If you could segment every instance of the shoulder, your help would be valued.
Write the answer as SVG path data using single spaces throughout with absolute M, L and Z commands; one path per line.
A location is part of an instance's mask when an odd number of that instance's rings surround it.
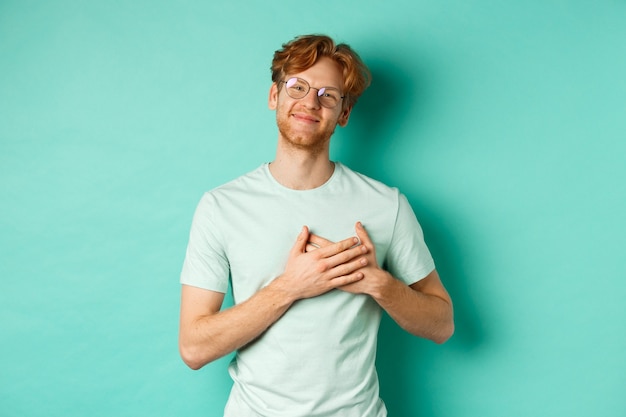
M 203 193 L 195 209 L 193 221 L 193 227 L 197 229 L 208 231 L 215 233 L 228 223 L 223 220 L 251 206 L 251 190 L 260 188 L 251 184 L 257 182 L 262 183 L 263 169 L 263 165 L 258 168 L 217 187 Z
M 213 194 L 226 193 L 234 191 L 238 191 L 243 188 L 247 188 L 254 184 L 260 184 L 267 181 L 267 164 L 263 164 L 255 169 L 232 180 L 212 189 L 207 192 L 209 194 Z
M 395 201 L 397 201 L 400 195 L 398 188 L 390 186 L 382 182 L 354 170 L 340 163 L 336 163 L 341 172 L 341 178 L 344 183 L 351 188 L 370 195 L 375 195 Z
M 216 187 L 204 193 L 201 199 L 201 203 L 209 203 L 218 200 L 236 198 L 248 195 L 250 192 L 267 187 L 266 164 L 264 164 L 257 168 L 230 181 Z

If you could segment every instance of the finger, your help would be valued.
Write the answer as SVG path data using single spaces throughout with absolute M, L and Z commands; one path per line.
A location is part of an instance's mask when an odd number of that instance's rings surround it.
M 319 248 L 319 255 L 322 257 L 330 257 L 347 250 L 354 246 L 358 244 L 359 241 L 357 237 L 351 237 L 325 247 Z
M 303 226 L 303 227 L 300 232 L 292 249 L 293 254 L 294 253 L 301 253 L 305 252 L 308 240 L 309 240 L 309 231 L 307 227 L 308 226 Z
M 360 256 L 365 255 L 368 251 L 367 247 L 363 245 L 359 245 L 334 255 L 326 259 L 326 264 L 331 268 L 333 268 L 343 264 L 346 264 L 351 261 Z M 346 271 L 342 273 L 347 273 L 352 271 Z M 361 258 L 364 260 L 366 258 Z M 364 266 L 364 264 L 360 266 Z
M 366 245 L 369 248 L 373 248 L 373 243 L 370 238 L 365 228 L 361 222 L 357 222 L 356 225 L 355 230 L 356 228 L 356 233 L 362 244 Z
M 339 288 L 359 281 L 364 278 L 364 274 L 360 271 L 356 271 L 349 274 L 340 276 L 333 279 L 331 282 L 334 288 Z
M 313 233 L 310 233 L 309 238 L 309 243 L 313 244 L 319 248 L 331 245 L 336 243 L 317 235 Z
M 314 250 L 319 249 L 319 245 L 318 247 L 317 245 L 309 243 L 307 243 L 306 248 L 305 247 L 306 252 L 310 252 Z

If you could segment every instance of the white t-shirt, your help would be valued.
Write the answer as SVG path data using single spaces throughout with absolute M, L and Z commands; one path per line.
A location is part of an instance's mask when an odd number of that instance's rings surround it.
M 283 272 L 291 249 L 303 225 L 307 225 L 311 232 L 333 241 L 355 236 L 354 223 L 361 221 L 375 245 L 378 262 L 395 277 L 410 286 L 434 270 L 434 262 L 424 242 L 422 231 L 406 198 L 395 189 L 353 171 L 336 162 L 334 173 L 324 185 L 310 190 L 292 190 L 281 185 L 271 175 L 268 164 L 204 194 L 195 213 L 181 279 L 183 284 L 220 292 L 227 292 L 230 278 L 235 304 L 244 301 Z M 375 368 L 376 345 L 381 309 L 371 297 L 334 290 L 317 297 L 298 301 L 258 339 L 238 351 L 229 368 L 234 383 L 224 417 L 337 417 L 386 417 L 386 409 L 379 397 L 378 379 Z

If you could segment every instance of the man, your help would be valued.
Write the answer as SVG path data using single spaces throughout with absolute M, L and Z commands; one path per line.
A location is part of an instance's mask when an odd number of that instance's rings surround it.
M 405 197 L 399 192 L 329 159 L 329 143 L 336 126 L 346 126 L 356 100 L 369 84 L 369 72 L 354 50 L 325 36 L 310 35 L 294 39 L 273 55 L 269 108 L 275 110 L 279 133 L 275 161 L 205 194 L 196 209 L 181 278 L 182 290 L 179 345 L 183 361 L 194 370 L 233 351 L 237 353 L 229 368 L 234 383 L 224 414 L 229 417 L 387 416 L 385 406 L 380 399 L 375 365 L 376 341 L 382 308 L 406 331 L 442 344 L 454 333 L 452 302 L 437 274 L 420 227 Z M 230 279 L 235 306 L 220 310 Z

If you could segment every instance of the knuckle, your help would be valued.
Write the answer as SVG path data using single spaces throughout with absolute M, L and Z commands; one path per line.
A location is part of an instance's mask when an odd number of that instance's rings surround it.
M 344 263 L 348 261 L 352 258 L 352 255 L 344 252 L 341 256 L 341 263 Z
M 350 240 L 345 240 L 339 243 L 339 247 L 341 251 L 345 251 L 345 250 L 350 248 L 353 244 Z
M 327 271 L 328 270 L 328 266 L 326 262 L 319 262 L 316 266 L 316 272 L 321 273 L 323 273 Z

